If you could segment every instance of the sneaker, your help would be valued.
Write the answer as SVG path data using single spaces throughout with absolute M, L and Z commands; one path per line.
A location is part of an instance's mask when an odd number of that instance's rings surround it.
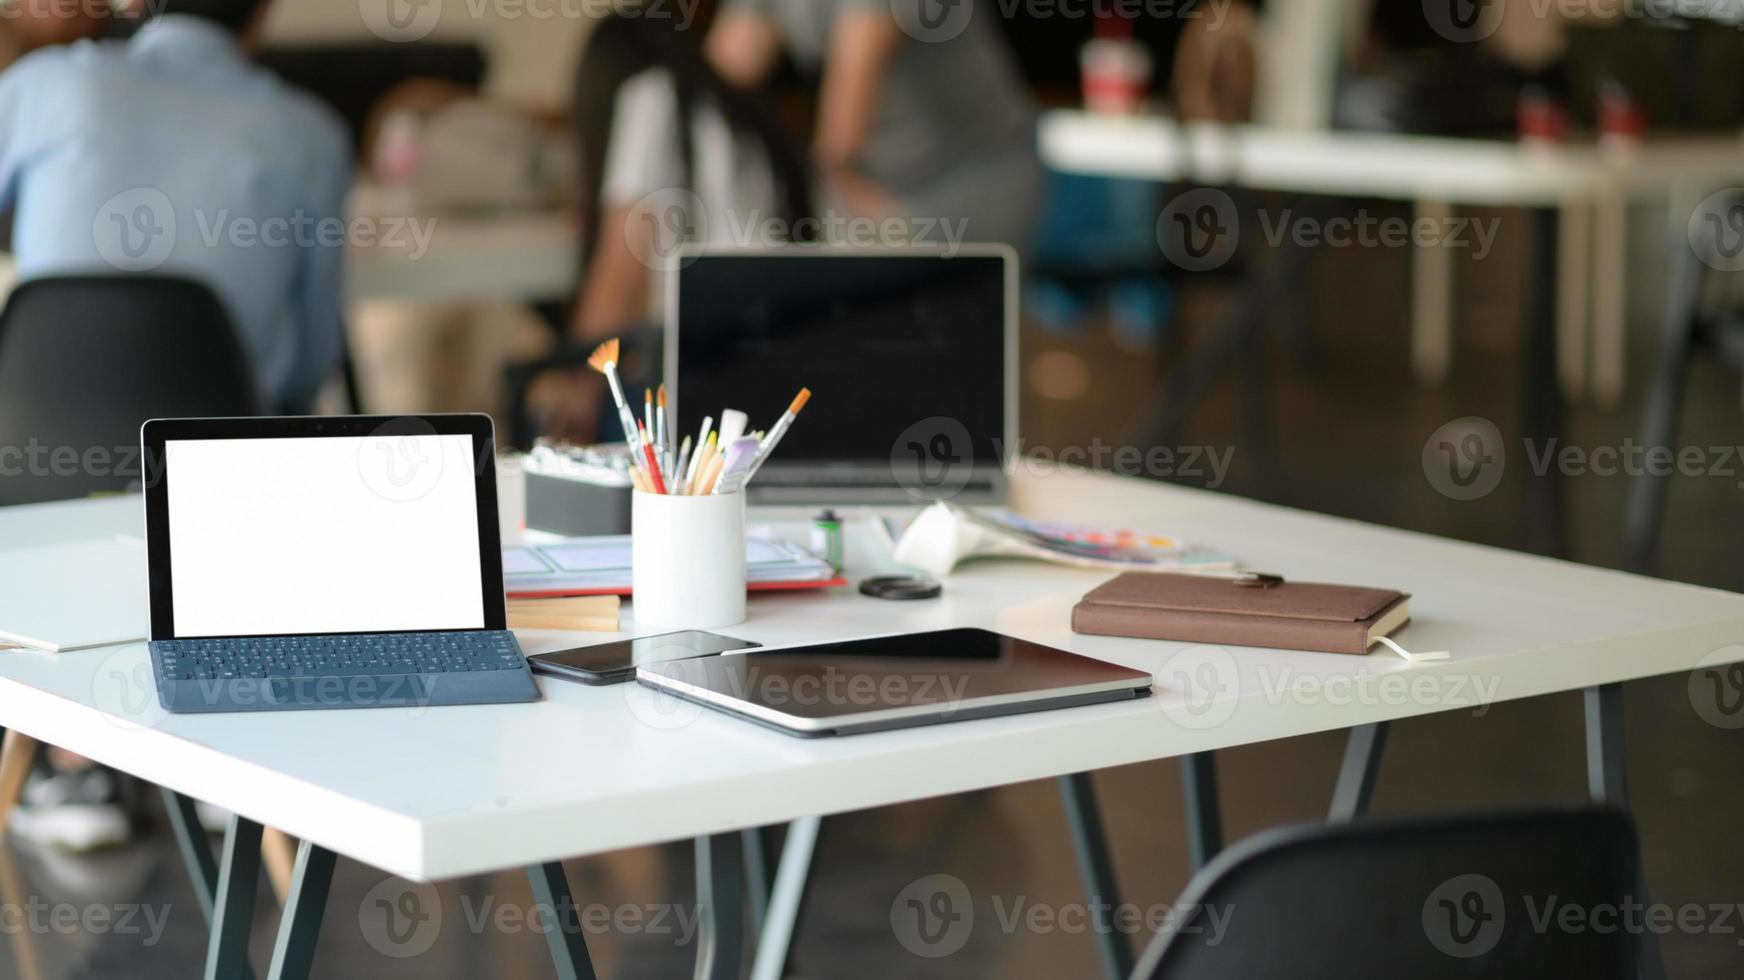
M 133 838 L 133 821 L 121 801 L 117 778 L 110 770 L 95 766 L 80 770 L 59 772 L 42 765 L 27 780 L 19 801 L 8 818 L 8 832 L 19 839 L 73 853 L 81 853 L 127 843 Z
M 231 812 L 204 801 L 195 800 L 195 811 L 198 822 L 204 831 L 211 835 L 222 835 L 227 833 Z

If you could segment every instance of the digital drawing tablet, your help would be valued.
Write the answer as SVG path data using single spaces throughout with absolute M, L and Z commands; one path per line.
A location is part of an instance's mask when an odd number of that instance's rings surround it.
M 1149 695 L 1152 681 L 1150 674 L 981 629 L 950 630 L 691 659 L 637 667 L 639 683 L 794 735 L 810 737 L 856 734 L 1132 699 Z
M 672 633 L 597 644 L 529 656 L 528 661 L 534 672 L 573 680 L 592 685 L 616 684 L 634 680 L 637 666 L 714 655 L 729 651 L 758 648 L 761 644 L 701 631 L 682 631 Z

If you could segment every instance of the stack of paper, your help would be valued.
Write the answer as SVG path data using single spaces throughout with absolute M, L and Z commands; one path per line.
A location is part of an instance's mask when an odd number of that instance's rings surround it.
M 51 653 L 145 640 L 148 629 L 146 549 L 142 540 L 119 537 L 75 543 L 0 551 L 0 646 L 19 645 Z
M 572 538 L 549 544 L 506 547 L 503 551 L 505 586 L 510 598 L 562 595 L 629 594 L 631 587 L 631 537 L 626 535 Z M 844 584 L 829 564 L 798 545 L 774 538 L 752 537 L 747 540 L 747 585 L 752 590 L 815 588 Z

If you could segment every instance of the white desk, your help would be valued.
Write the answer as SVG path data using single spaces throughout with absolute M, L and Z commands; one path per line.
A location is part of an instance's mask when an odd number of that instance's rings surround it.
M 1039 139 L 1042 156 L 1051 167 L 1066 172 L 1166 181 L 1190 179 L 1287 192 L 1414 201 L 1421 214 L 1440 217 L 1453 205 L 1543 208 L 1561 211 L 1558 335 L 1561 386 L 1573 397 L 1588 389 L 1587 362 L 1591 359 L 1590 389 L 1601 404 L 1615 405 L 1624 384 L 1625 226 L 1627 204 L 1642 199 L 1666 200 L 1679 235 L 1694 203 L 1711 191 L 1744 182 L 1744 135 L 1650 141 L 1629 154 L 1604 153 L 1591 146 L 1529 147 L 1499 141 L 1194 123 L 1183 127 L 1160 117 L 1108 117 L 1077 111 L 1053 111 L 1042 117 Z M 1451 250 L 1439 247 L 1416 250 L 1413 355 L 1419 374 L 1434 381 L 1444 374 L 1449 358 Z
M 554 860 L 1287 737 L 1659 675 L 1743 656 L 1744 596 L 1663 582 L 1278 508 L 1220 495 L 1112 477 L 1017 475 L 1020 511 L 1170 531 L 1226 549 L 1251 567 L 1293 577 L 1390 585 L 1414 593 L 1415 622 L 1398 637 L 1410 649 L 1451 649 L 1451 661 L 1411 665 L 1385 652 L 1363 657 L 1247 649 L 1189 650 L 1185 644 L 1076 636 L 1068 628 L 1069 607 L 1105 575 L 1025 562 L 986 563 L 961 569 L 938 601 L 907 604 L 865 599 L 854 592 L 758 597 L 747 624 L 727 632 L 773 645 L 969 625 L 984 626 L 1153 672 L 1157 694 L 1142 701 L 839 739 L 800 740 L 694 707 L 669 711 L 640 687 L 594 688 L 542 679 L 543 703 L 505 706 L 167 717 L 157 708 L 143 644 L 60 655 L 0 651 L 0 723 L 396 875 L 433 880 Z M 0 541 L 16 546 L 140 532 L 137 499 L 0 508 Z M 558 648 L 578 637 L 528 633 L 521 636 L 528 653 Z M 857 546 L 850 553 L 851 575 L 875 569 Z M 68 603 L 101 603 L 101 596 L 67 596 Z

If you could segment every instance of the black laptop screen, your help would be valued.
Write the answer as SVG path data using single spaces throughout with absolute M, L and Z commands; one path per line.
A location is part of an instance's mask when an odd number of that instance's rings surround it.
M 1000 255 L 896 255 L 806 252 L 700 255 L 678 275 L 676 383 L 681 434 L 698 432 L 702 419 L 732 407 L 749 413 L 751 429 L 770 428 L 802 386 L 814 392 L 802 418 L 785 437 L 770 467 L 853 462 L 905 466 L 921 457 L 936 460 L 941 453 L 982 466 L 998 464 L 1006 435 L 1008 258 Z

